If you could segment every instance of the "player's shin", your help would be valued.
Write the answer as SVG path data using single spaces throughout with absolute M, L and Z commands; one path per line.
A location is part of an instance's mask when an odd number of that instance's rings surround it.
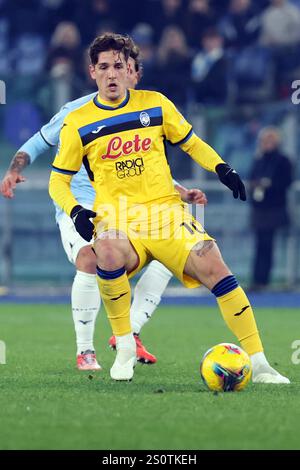
M 134 292 L 134 297 L 130 312 L 131 324 L 134 333 L 139 334 L 142 328 L 150 319 L 161 300 L 161 297 L 167 286 L 173 274 L 163 265 L 157 261 L 152 261 L 147 268 L 137 283 Z
M 136 362 L 136 344 L 131 330 L 130 317 L 130 305 L 131 295 L 130 286 L 125 267 L 112 271 L 108 271 L 97 267 L 97 275 L 98 283 L 101 295 L 113 332 L 116 337 L 116 345 L 117 353 L 114 364 L 111 368 L 110 373 L 111 377 L 115 380 L 131 380 L 134 372 L 134 366 Z
M 243 349 L 250 355 L 263 351 L 263 347 L 261 342 L 256 323 L 251 305 L 243 289 L 238 285 L 237 281 L 233 275 L 229 275 L 217 283 L 212 290 L 212 292 L 216 297 L 220 309 L 223 317 L 227 325 L 233 333 L 238 339 L 241 344 Z
M 94 351 L 93 339 L 96 319 L 101 303 L 99 291 L 97 283 L 96 276 L 93 274 L 86 273 L 78 270 L 73 281 L 71 297 L 72 303 L 72 312 L 76 335 L 77 350 L 77 354 L 81 354 L 87 350 Z
M 126 272 L 124 267 L 113 271 L 107 271 L 97 267 L 97 279 L 101 297 L 107 313 L 114 335 L 119 336 L 124 336 L 131 332 L 130 313 L 131 290 Z
M 264 354 L 262 345 L 257 328 L 251 305 L 244 291 L 238 284 L 234 276 L 231 275 L 226 277 L 216 284 L 212 291 L 216 298 L 224 319 L 227 325 L 239 340 L 244 350 L 249 354 L 252 365 L 252 379 L 254 383 L 290 384 L 289 379 L 281 374 L 270 366 Z

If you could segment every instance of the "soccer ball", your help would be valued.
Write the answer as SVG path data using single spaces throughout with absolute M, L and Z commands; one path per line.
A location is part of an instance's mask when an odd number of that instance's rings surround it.
M 207 351 L 204 355 L 201 362 L 200 369 L 201 376 L 204 382 L 210 390 L 217 391 L 239 391 L 245 388 L 251 378 L 252 368 L 250 359 L 247 353 L 242 349 L 234 344 L 228 343 L 220 343 Z

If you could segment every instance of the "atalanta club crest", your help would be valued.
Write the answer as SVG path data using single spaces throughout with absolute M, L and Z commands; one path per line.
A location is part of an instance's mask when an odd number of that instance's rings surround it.
M 150 122 L 150 118 L 147 112 L 141 112 L 140 115 L 140 120 L 141 124 L 145 127 L 149 126 Z

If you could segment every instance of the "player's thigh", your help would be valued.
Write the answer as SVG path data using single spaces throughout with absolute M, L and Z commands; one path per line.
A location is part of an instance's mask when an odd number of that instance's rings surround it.
M 101 253 L 101 240 L 111 239 L 113 241 L 117 238 L 117 247 L 120 249 L 124 256 L 124 262 L 127 273 L 130 279 L 138 272 L 151 260 L 151 258 L 143 242 L 127 224 L 125 225 L 113 218 L 96 217 L 94 220 L 95 230 L 95 240 L 94 247 L 98 257 Z
M 76 230 L 74 225 L 71 219 L 67 214 L 63 214 L 58 223 L 58 225 L 60 232 L 63 247 L 70 262 L 76 266 L 76 262 L 79 254 L 83 248 L 88 247 L 90 250 L 93 245 L 82 238 Z
M 222 257 L 219 248 L 214 240 L 208 240 L 201 244 L 196 244 L 190 252 L 185 264 L 184 273 L 188 276 L 199 281 L 208 288 L 211 289 L 223 278 L 231 274 Z
M 161 262 L 169 270 L 187 287 L 197 287 L 201 283 L 195 275 L 191 276 L 185 272 L 184 268 L 191 251 L 195 245 L 202 245 L 207 241 L 211 241 L 212 239 L 205 231 L 201 225 L 189 214 L 185 214 L 183 223 L 180 218 L 179 222 L 174 221 L 170 224 L 168 237 L 166 237 L 167 233 L 167 227 L 164 227 L 164 236 L 158 239 L 149 239 L 147 242 L 147 247 L 153 258 Z

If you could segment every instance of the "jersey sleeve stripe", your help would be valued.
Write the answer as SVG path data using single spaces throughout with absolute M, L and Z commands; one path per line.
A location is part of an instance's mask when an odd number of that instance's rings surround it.
M 75 175 L 78 171 L 67 170 L 65 169 L 61 169 L 52 165 L 52 170 L 59 173 L 69 175 Z
M 45 142 L 49 147 L 54 147 L 57 145 L 53 144 L 50 144 L 46 139 L 42 133 L 41 130 L 39 132 L 41 136 Z
M 170 142 L 171 145 L 176 146 L 181 145 L 187 142 L 192 136 L 194 132 L 193 133 L 193 128 L 191 128 L 187 135 L 182 139 L 179 141 L 175 143 Z

